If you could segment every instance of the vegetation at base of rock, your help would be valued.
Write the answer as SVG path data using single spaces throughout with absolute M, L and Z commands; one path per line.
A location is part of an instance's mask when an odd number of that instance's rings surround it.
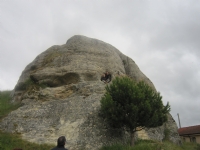
M 197 144 L 195 148 L 195 150 L 200 150 L 200 144 Z
M 3 150 L 11 150 L 15 148 L 20 148 L 24 150 L 48 150 L 54 147 L 56 146 L 54 145 L 41 144 L 41 145 L 25 141 L 21 139 L 20 135 L 13 134 L 9 133 L 4 133 L 0 132 L 0 149 Z
M 0 119 L 2 119 L 4 117 L 10 112 L 16 109 L 21 105 L 18 103 L 17 104 L 11 103 L 11 98 L 10 94 L 11 96 L 11 91 L 0 91 Z
M 161 150 L 159 149 L 168 150 L 200 150 L 199 148 L 199 144 L 193 143 L 185 143 L 185 142 L 180 146 L 176 145 L 173 143 L 168 141 L 160 142 L 148 140 L 139 140 L 136 142 L 134 147 L 132 147 L 128 144 L 129 143 L 125 144 L 118 143 L 101 147 L 100 150 Z M 0 132 L 0 149 L 3 150 L 11 150 L 15 148 L 20 148 L 24 150 L 47 150 L 52 149 L 56 145 L 38 144 L 32 143 L 21 139 L 21 136 L 16 134 L 6 133 Z
M 100 108 L 101 115 L 108 123 L 111 127 L 127 129 L 131 136 L 131 145 L 134 146 L 135 132 L 140 130 L 146 127 L 155 127 L 160 126 L 167 121 L 167 115 L 170 111 L 170 107 L 168 103 L 165 107 L 162 102 L 162 97 L 159 92 L 157 92 L 143 81 L 137 82 L 128 77 L 118 77 L 113 80 L 111 84 L 106 86 L 106 92 L 101 100 L 101 110 Z
M 169 140 L 170 130 L 167 128 L 164 129 L 164 134 L 165 136 L 163 140 Z
M 138 140 L 135 144 L 135 145 L 136 146 L 132 147 L 127 143 L 126 145 L 119 143 L 114 144 L 112 145 L 104 146 L 99 150 L 200 150 L 198 149 L 197 149 L 199 144 L 193 143 L 185 143 L 185 142 L 180 145 L 180 146 L 168 141 L 161 142 L 148 140 Z

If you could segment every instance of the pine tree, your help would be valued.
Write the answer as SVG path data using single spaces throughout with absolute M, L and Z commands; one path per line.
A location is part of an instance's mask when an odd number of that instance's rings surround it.
M 167 121 L 167 114 L 170 110 L 169 102 L 165 107 L 162 102 L 162 97 L 159 92 L 157 92 L 151 87 L 147 84 L 142 81 L 140 82 L 136 82 L 128 77 L 118 77 L 113 80 L 111 84 L 106 86 L 106 92 L 101 100 L 101 114 L 111 127 L 116 128 L 127 128 L 131 136 L 131 145 L 134 145 L 135 134 L 139 126 L 139 130 L 143 129 L 146 127 L 155 127 L 160 126 Z

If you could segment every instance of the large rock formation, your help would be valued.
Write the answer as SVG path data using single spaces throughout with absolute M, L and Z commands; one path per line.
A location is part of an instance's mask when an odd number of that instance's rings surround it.
M 112 46 L 104 42 L 82 36 L 74 36 L 68 40 L 66 44 L 59 46 L 53 46 L 48 49 L 35 58 L 35 60 L 28 65 L 22 73 L 16 86 L 13 93 L 13 102 L 21 102 L 23 105 L 19 108 L 11 113 L 0 122 L 0 129 L 9 132 L 20 133 L 25 140 L 37 143 L 56 143 L 57 138 L 62 135 L 65 135 L 67 139 L 67 147 L 71 149 L 89 149 L 87 150 L 97 149 L 102 146 L 102 144 L 115 142 L 116 140 L 125 141 L 128 135 L 118 130 L 110 129 L 97 114 L 100 106 L 100 100 L 105 91 L 105 84 L 99 80 L 104 71 L 109 71 L 112 75 L 113 78 L 120 75 L 127 75 L 138 81 L 143 80 L 154 88 L 153 83 L 143 74 L 133 60 L 123 54 L 118 50 Z M 161 140 L 165 137 L 164 131 L 167 129 L 170 130 L 169 139 L 177 143 L 180 139 L 177 133 L 177 126 L 170 114 L 169 119 L 167 123 L 160 127 L 156 128 L 143 130 L 144 131 L 138 133 L 139 138 L 147 138 Z

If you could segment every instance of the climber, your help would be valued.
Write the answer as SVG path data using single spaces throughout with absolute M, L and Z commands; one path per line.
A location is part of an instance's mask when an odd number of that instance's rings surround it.
M 111 75 L 108 71 L 101 76 L 101 81 L 103 81 L 105 83 L 109 83 L 111 80 Z
M 104 73 L 101 77 L 101 82 L 102 80 L 105 84 L 106 82 L 106 74 Z
M 106 82 L 109 83 L 111 80 L 111 74 L 108 72 L 105 73 Z

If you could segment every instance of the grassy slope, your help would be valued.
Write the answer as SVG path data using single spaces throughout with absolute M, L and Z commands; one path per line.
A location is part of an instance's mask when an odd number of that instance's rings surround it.
M 11 150 L 15 148 L 20 148 L 24 150 L 49 150 L 54 147 L 54 145 L 50 145 L 42 144 L 41 145 L 33 143 L 28 142 L 21 139 L 20 135 L 13 134 L 9 133 L 4 133 L 0 132 L 0 149 L 3 150 Z
M 11 91 L 0 91 L 0 119 L 1 119 L 7 115 L 7 114 L 13 110 L 17 109 L 20 105 L 21 104 L 12 104 L 10 103 L 11 97 L 10 98 Z
M 128 145 L 114 144 L 116 145 L 106 146 L 103 147 L 99 150 L 200 150 L 200 147 L 197 148 L 198 145 L 194 143 L 184 143 L 180 146 L 176 145 L 171 142 L 167 141 L 162 142 L 152 141 L 144 140 L 140 140 L 139 143 L 138 141 L 134 147 L 132 147 Z

